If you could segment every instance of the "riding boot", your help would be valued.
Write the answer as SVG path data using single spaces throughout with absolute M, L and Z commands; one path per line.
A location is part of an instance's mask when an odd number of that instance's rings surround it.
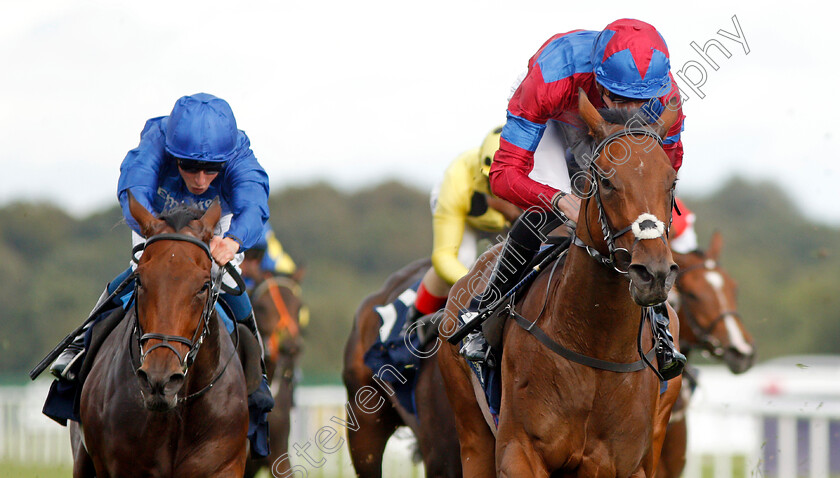
M 85 349 L 84 346 L 84 337 L 85 333 L 93 323 L 92 321 L 85 326 L 83 330 L 62 352 L 53 363 L 50 368 L 51 374 L 57 378 L 71 381 L 75 379 L 74 367 L 84 356 Z M 109 296 L 109 291 L 107 285 L 96 303 L 96 304 L 88 315 L 89 316 L 99 308 Z
M 56 359 L 50 367 L 50 371 L 52 375 L 59 379 L 72 381 L 76 378 L 74 370 L 77 363 L 83 358 L 85 350 L 84 345 L 84 333 L 81 333 L 72 341 Z
M 265 354 L 265 349 L 264 344 L 259 331 L 257 327 L 256 319 L 254 314 L 252 310 L 246 318 L 240 322 L 255 336 L 260 347 L 261 355 L 260 353 L 261 361 L 261 368 L 264 375 L 266 369 L 264 360 Z
M 481 307 L 485 307 L 496 302 L 513 288 L 522 278 L 528 265 L 538 251 L 519 243 L 509 236 L 500 254 L 484 292 L 472 299 L 469 310 L 461 316 L 465 324 L 473 319 Z M 460 352 L 467 360 L 480 363 L 486 361 L 491 355 L 490 347 L 481 330 L 479 328 L 464 339 Z
M 657 337 L 656 355 L 660 374 L 667 381 L 681 374 L 686 363 L 686 357 L 676 349 L 673 338 L 669 329 L 669 319 L 666 305 L 663 303 L 653 307 L 653 330 Z

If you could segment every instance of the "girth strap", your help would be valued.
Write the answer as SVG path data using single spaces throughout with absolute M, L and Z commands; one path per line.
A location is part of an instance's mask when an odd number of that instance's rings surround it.
M 560 345 L 550 337 L 541 329 L 537 326 L 535 322 L 531 322 L 515 311 L 512 311 L 512 315 L 518 325 L 530 333 L 540 342 L 555 353 L 568 360 L 593 368 L 620 373 L 627 373 L 640 371 L 646 368 L 646 363 L 641 359 L 631 363 L 620 363 L 607 361 L 579 354 Z M 644 355 L 650 361 L 655 359 L 655 347 Z

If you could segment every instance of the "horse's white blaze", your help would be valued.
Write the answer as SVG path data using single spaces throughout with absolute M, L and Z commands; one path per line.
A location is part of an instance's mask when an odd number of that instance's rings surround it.
M 723 298 L 721 305 L 724 309 L 726 308 L 723 302 L 725 302 L 725 298 L 722 297 L 722 292 L 724 285 L 724 280 L 722 276 L 719 272 L 713 271 L 706 271 L 704 275 L 707 281 L 713 288 L 718 296 L 719 299 Z
M 741 330 L 735 317 L 728 313 L 724 319 L 724 323 L 726 327 L 730 341 L 730 344 L 743 355 L 750 355 L 754 352 L 752 346 L 748 343 L 743 335 Z
M 631 228 L 636 238 L 640 240 L 655 239 L 663 236 L 665 232 L 665 226 L 663 222 L 658 219 L 655 215 L 648 213 L 642 213 L 632 224 Z M 650 221 L 654 223 L 654 227 L 648 227 L 644 229 L 641 229 L 641 223 L 645 221 Z
M 723 320 L 729 339 L 731 346 L 744 355 L 749 355 L 753 353 L 753 348 L 746 340 L 739 326 L 736 318 L 731 314 L 726 314 Z M 727 300 L 723 292 L 724 284 L 724 278 L 718 271 L 705 271 L 705 280 L 713 287 L 722 311 L 731 310 Z

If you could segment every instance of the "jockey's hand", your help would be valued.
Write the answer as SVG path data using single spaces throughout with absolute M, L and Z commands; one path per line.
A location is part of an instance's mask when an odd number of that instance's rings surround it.
M 210 242 L 210 246 L 211 254 L 216 261 L 221 266 L 223 266 L 233 259 L 240 247 L 239 243 L 230 237 L 225 238 L 218 236 L 214 236 Z
M 581 201 L 581 199 L 573 194 L 568 194 L 562 195 L 558 192 L 552 200 L 552 205 L 566 216 L 569 220 L 568 226 L 575 227 L 578 219 Z

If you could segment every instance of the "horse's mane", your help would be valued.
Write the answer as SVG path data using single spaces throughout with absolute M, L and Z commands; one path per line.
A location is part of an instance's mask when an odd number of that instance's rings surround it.
M 199 219 L 203 216 L 204 212 L 195 205 L 187 204 L 181 204 L 164 210 L 160 215 L 159 219 L 163 220 L 176 231 L 178 231 L 186 226 L 193 220 Z

